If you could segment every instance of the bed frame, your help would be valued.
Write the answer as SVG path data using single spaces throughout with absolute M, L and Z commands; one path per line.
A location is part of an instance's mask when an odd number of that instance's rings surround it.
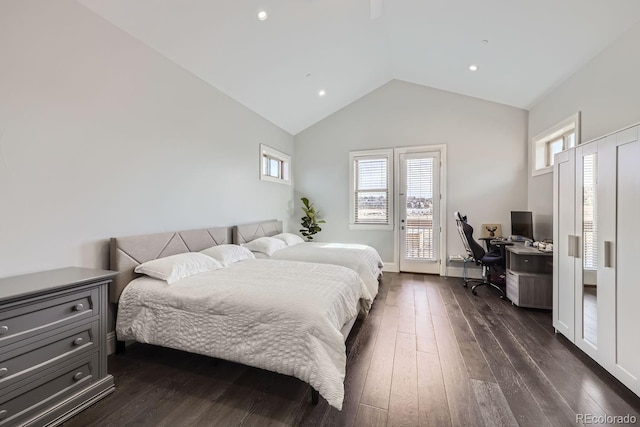
M 112 303 L 118 304 L 119 298 L 124 289 L 132 280 L 141 275 L 134 272 L 135 267 L 143 263 L 151 260 L 181 253 L 199 251 L 211 247 L 232 242 L 232 233 L 241 237 L 246 242 L 258 237 L 275 235 L 282 231 L 282 221 L 273 220 L 264 222 L 233 227 L 221 227 L 162 233 L 110 238 L 110 269 L 118 272 L 110 288 L 110 299 Z M 355 316 L 342 327 L 341 332 L 346 340 L 358 316 Z M 319 393 L 311 387 L 312 404 L 318 404 Z M 124 351 L 124 342 L 116 341 L 116 352 Z
M 246 243 L 260 237 L 269 237 L 283 232 L 283 225 L 282 221 L 276 220 L 267 220 L 262 222 L 233 226 L 233 243 L 238 244 Z

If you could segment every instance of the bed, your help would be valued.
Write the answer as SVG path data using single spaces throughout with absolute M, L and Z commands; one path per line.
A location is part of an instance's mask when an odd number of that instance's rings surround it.
M 215 357 L 296 377 L 308 383 L 334 407 L 341 409 L 344 396 L 344 381 L 346 361 L 345 340 L 359 313 L 366 313 L 372 300 L 367 287 L 355 272 L 345 267 L 280 260 L 256 260 L 248 250 L 247 258 L 170 282 L 134 273 L 136 267 L 174 258 L 209 258 L 199 251 L 217 246 L 222 249 L 239 247 L 229 244 L 231 228 L 219 228 L 116 238 L 111 239 L 111 268 L 118 271 L 111 294 L 112 301 L 118 304 L 116 331 L 118 340 L 132 340 Z
M 261 252 L 255 252 L 256 257 L 277 260 L 287 260 L 339 265 L 350 268 L 357 272 L 368 288 L 371 295 L 375 298 L 378 292 L 379 283 L 378 281 L 382 273 L 383 262 L 376 250 L 369 245 L 355 244 L 310 242 L 305 242 L 296 245 L 283 247 L 271 253 Z M 283 232 L 282 222 L 277 220 L 269 220 L 256 223 L 235 226 L 233 230 L 233 243 L 243 245 L 263 237 L 272 237 Z

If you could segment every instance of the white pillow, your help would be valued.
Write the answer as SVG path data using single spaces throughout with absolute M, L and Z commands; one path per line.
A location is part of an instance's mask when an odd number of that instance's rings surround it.
M 222 245 L 214 246 L 201 251 L 199 252 L 213 258 L 221 263 L 225 267 L 240 260 L 249 259 L 254 259 L 255 257 L 253 253 L 248 249 L 238 245 L 230 244 L 224 244 Z
M 137 266 L 134 271 L 158 279 L 165 280 L 169 285 L 181 279 L 197 274 L 218 269 L 223 267 L 217 260 L 202 254 L 195 252 L 188 252 L 147 261 Z
M 292 233 L 281 233 L 273 236 L 271 237 L 276 238 L 283 241 L 288 245 L 286 246 L 293 246 L 300 243 L 304 243 L 304 239 L 297 235 Z
M 261 237 L 247 243 L 241 245 L 254 252 L 261 252 L 266 254 L 270 256 L 276 251 L 287 247 L 287 244 L 283 241 L 279 239 L 271 237 Z

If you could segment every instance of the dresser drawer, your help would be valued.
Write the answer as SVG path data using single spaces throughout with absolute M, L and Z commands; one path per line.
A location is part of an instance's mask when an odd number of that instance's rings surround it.
M 28 344 L 18 343 L 13 348 L 0 354 L 0 389 L 6 388 L 27 376 L 46 369 L 50 365 L 64 363 L 68 360 L 84 352 L 95 350 L 99 346 L 97 342 L 99 331 L 99 322 L 95 321 L 71 328 L 45 338 L 37 337 L 30 339 Z
M 95 381 L 99 360 L 99 353 L 94 352 L 58 368 L 49 369 L 43 376 L 38 376 L 37 380 L 22 386 L 0 397 L 0 426 L 12 426 L 27 420 L 44 408 L 50 406 L 55 402 L 61 401 L 88 386 Z
M 100 294 L 98 288 L 89 288 L 73 292 L 61 293 L 54 297 L 33 299 L 23 304 L 19 304 L 5 310 L 0 311 L 0 348 L 12 343 L 46 331 L 76 322 L 81 322 L 99 314 L 99 302 Z

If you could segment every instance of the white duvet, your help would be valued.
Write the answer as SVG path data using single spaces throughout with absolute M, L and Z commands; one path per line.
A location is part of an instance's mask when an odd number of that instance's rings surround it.
M 221 269 L 192 276 L 169 285 L 165 282 L 144 276 L 134 280 L 126 287 L 119 300 L 116 331 L 119 340 L 133 340 L 187 351 L 224 359 L 296 377 L 310 384 L 334 407 L 341 409 L 344 396 L 344 382 L 346 359 L 344 339 L 340 331 L 344 323 L 358 314 L 358 309 L 369 309 L 372 297 L 363 282 L 353 270 L 341 266 L 269 260 L 244 260 Z
M 291 246 L 278 250 L 271 255 L 270 259 L 275 259 L 341 265 L 355 270 L 360 276 L 367 286 L 372 297 L 375 298 L 378 292 L 378 277 L 383 266 L 382 259 L 376 250 L 368 245 L 356 244 L 308 242 Z

